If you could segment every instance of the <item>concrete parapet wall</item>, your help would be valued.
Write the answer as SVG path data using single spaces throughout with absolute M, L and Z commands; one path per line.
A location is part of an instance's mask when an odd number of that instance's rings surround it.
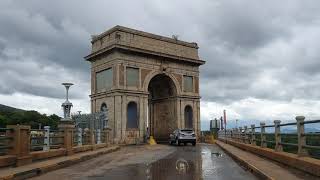
M 277 152 L 271 149 L 258 147 L 253 145 L 236 142 L 231 140 L 219 139 L 221 141 L 239 148 L 246 151 L 265 157 L 269 159 L 289 166 L 298 169 L 316 176 L 320 176 L 320 160 L 308 157 L 298 157 L 298 155 L 284 152 Z
M 17 157 L 14 155 L 7 155 L 3 156 L 0 156 L 0 167 L 4 167 L 14 165 L 16 163 Z
M 62 156 L 65 155 L 66 150 L 63 148 L 59 149 L 54 149 L 47 151 L 38 151 L 32 152 L 30 153 L 32 157 L 32 161 L 43 160 L 41 159 L 46 159 L 54 157 Z
M 40 151 L 30 152 L 30 154 L 32 158 L 32 162 L 38 161 L 39 160 L 43 160 L 55 157 L 59 157 L 67 155 L 66 154 L 66 150 L 65 148 L 61 148 L 59 149 L 54 149 L 47 151 Z M 76 146 L 72 148 L 73 153 L 78 153 L 95 150 L 96 149 L 104 148 L 108 146 L 106 143 L 100 143 L 102 144 L 86 145 L 80 146 Z M 14 155 L 7 155 L 3 156 L 0 156 L 0 167 L 4 167 L 16 165 L 17 161 L 17 157 Z

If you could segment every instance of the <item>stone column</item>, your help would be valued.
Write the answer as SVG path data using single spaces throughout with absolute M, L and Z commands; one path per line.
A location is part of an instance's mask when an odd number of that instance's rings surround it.
M 248 139 L 247 132 L 248 128 L 247 130 L 247 126 L 244 126 L 244 143 L 248 143 Z
M 44 143 L 43 150 L 46 151 L 50 150 L 50 126 L 44 126 L 44 131 L 45 129 L 44 134 L 45 132 L 44 137 Z
M 122 131 L 121 127 L 122 119 L 121 120 L 122 114 L 122 97 L 120 95 L 116 95 L 115 98 L 114 115 L 115 113 L 114 121 L 115 125 L 114 134 L 115 132 L 114 141 L 116 144 L 119 143 L 119 142 L 121 138 Z
M 243 130 L 242 127 L 239 127 L 239 142 L 243 142 L 242 131 Z
M 235 136 L 234 134 L 235 141 L 238 141 L 238 128 L 235 128 Z
M 32 157 L 30 154 L 30 126 L 20 125 L 9 125 L 6 127 L 14 130 L 9 132 L 7 132 L 9 137 L 10 136 L 14 138 L 13 139 L 11 142 L 10 146 L 14 147 L 9 151 L 10 156 L 11 155 L 15 155 L 17 158 L 16 162 L 16 166 L 19 166 L 31 163 L 32 161 Z
M 126 143 L 126 135 L 127 137 L 126 133 L 127 127 L 126 129 L 127 125 L 127 108 L 128 106 L 127 95 L 123 95 L 122 98 L 122 109 L 121 126 L 121 138 L 120 142 L 122 143 Z M 136 102 L 138 106 L 138 104 L 136 101 L 135 104 Z
M 261 147 L 263 148 L 267 147 L 266 139 L 265 132 L 265 123 L 263 122 L 260 123 L 261 131 Z
M 275 151 L 283 151 L 283 149 L 281 143 L 280 125 L 281 121 L 280 120 L 276 120 L 274 121 L 275 127 Z
M 106 128 L 106 130 L 105 128 L 103 132 L 105 133 L 105 142 L 104 143 L 108 144 L 106 145 L 110 144 L 111 140 L 110 142 L 110 135 L 109 135 L 112 129 L 110 128 Z
M 231 140 L 235 140 L 234 139 L 235 128 L 232 128 L 231 131 Z
M 144 112 L 146 108 L 144 104 L 144 98 L 145 97 L 141 96 L 139 98 L 139 109 L 138 107 L 139 111 L 138 110 L 139 114 L 139 135 L 138 140 L 139 142 L 143 142 L 145 138 L 144 138 L 146 134 L 145 131 L 144 126 L 145 128 L 145 120 L 146 122 L 145 116 L 145 112 Z
M 90 145 L 92 146 L 92 150 L 95 150 L 97 148 L 93 145 L 97 144 L 95 142 L 96 139 L 95 134 L 95 130 L 91 129 L 89 131 Z
M 101 129 L 97 129 L 96 134 L 97 144 L 101 144 Z
M 253 123 L 251 126 L 251 143 L 252 145 L 256 145 L 255 131 L 255 126 Z
M 307 145 L 306 144 L 306 137 L 304 133 L 305 129 L 304 131 L 304 126 L 303 121 L 304 123 L 305 117 L 303 116 L 297 116 L 296 119 L 297 123 L 297 127 L 298 143 L 298 156 L 308 156 L 308 152 L 307 151 L 303 146 Z
M 64 148 L 66 149 L 66 155 L 72 155 L 73 153 L 73 138 L 74 134 L 75 126 L 73 121 L 60 121 L 60 123 L 58 125 L 58 129 L 62 131 L 63 131 L 64 140 L 63 147 Z
M 77 137 L 78 144 L 76 145 L 81 146 L 82 146 L 83 138 L 82 140 L 82 136 L 83 132 L 82 134 L 82 128 L 78 128 L 78 132 Z

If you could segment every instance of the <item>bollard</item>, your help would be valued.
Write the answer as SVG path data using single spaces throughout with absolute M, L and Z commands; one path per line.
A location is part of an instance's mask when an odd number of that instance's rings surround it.
M 45 129 L 44 133 L 45 131 L 44 138 L 44 143 L 43 150 L 46 151 L 50 150 L 50 126 L 44 126 L 44 131 Z
M 265 132 L 265 123 L 263 122 L 260 123 L 261 131 L 261 147 L 263 148 L 267 147 L 266 139 Z
M 275 151 L 283 151 L 283 149 L 281 143 L 281 138 L 280 129 L 280 125 L 281 121 L 280 120 L 276 120 L 274 121 L 275 127 Z
M 306 136 L 304 134 L 304 126 L 303 121 L 304 123 L 305 117 L 303 116 L 298 116 L 296 117 L 297 125 L 298 142 L 298 156 L 307 156 L 308 154 L 307 150 L 305 148 L 304 150 L 304 146 L 306 145 Z
M 253 123 L 251 126 L 251 143 L 252 145 L 256 145 L 255 131 L 255 126 Z
M 82 146 L 82 128 L 78 128 L 78 135 L 77 136 L 78 146 Z
M 101 144 L 101 130 L 99 129 L 98 128 L 96 134 L 97 132 L 97 144 Z

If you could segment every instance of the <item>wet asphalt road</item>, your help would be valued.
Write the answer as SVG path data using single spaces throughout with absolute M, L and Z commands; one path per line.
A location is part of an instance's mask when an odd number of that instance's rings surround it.
M 243 180 L 258 179 L 253 175 L 244 169 L 237 164 L 216 145 L 199 144 L 195 147 L 190 145 L 188 146 L 176 146 L 158 145 L 154 147 L 148 148 L 142 146 L 138 147 L 124 147 L 118 152 L 116 152 L 63 169 L 52 172 L 36 178 L 34 179 L 44 179 L 48 180 L 53 179 L 57 179 L 61 180 L 66 179 L 79 179 L 102 180 L 108 179 L 123 180 L 152 180 L 170 180 L 209 179 L 222 180 L 245 179 Z
M 178 149 L 174 153 L 150 164 L 148 163 L 128 165 L 129 166 L 123 166 L 115 169 L 111 169 L 102 174 L 90 177 L 88 179 L 96 180 L 109 179 L 126 180 L 139 179 L 162 180 L 196 180 L 201 179 L 230 180 L 243 179 L 248 180 L 257 178 L 237 164 L 218 147 L 215 145 L 199 145 L 195 147 L 191 146 L 185 146 L 175 147 Z

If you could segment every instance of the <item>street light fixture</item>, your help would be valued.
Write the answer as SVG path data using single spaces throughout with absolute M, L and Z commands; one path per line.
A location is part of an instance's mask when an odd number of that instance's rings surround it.
M 62 83 L 62 85 L 64 85 L 66 89 L 66 101 L 61 105 L 63 109 L 64 113 L 64 119 L 63 117 L 62 121 L 70 121 L 71 119 L 70 113 L 71 111 L 71 107 L 73 106 L 71 102 L 69 102 L 68 92 L 70 87 L 74 84 L 72 83 Z

